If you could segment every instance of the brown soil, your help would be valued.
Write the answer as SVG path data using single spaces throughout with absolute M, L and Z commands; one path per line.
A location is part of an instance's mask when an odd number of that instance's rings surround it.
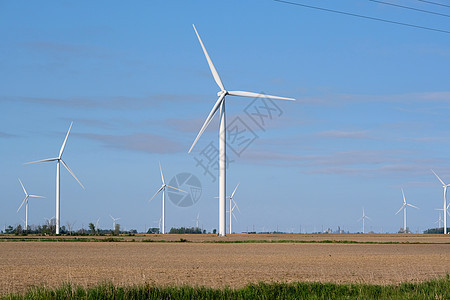
M 393 242 L 417 242 L 433 244 L 377 244 L 267 243 L 203 243 L 208 240 L 271 240 L 337 240 L 339 236 L 287 235 L 231 235 L 225 238 L 218 238 L 213 236 L 175 235 L 166 235 L 153 238 L 180 240 L 182 238 L 197 242 L 189 243 L 104 242 L 49 242 L 29 241 L 0 242 L 0 294 L 12 292 L 22 292 L 33 286 L 55 287 L 67 282 L 88 286 L 107 281 L 122 285 L 148 283 L 160 285 L 173 284 L 184 284 L 217 287 L 229 286 L 234 287 L 241 287 L 251 282 L 288 282 L 292 281 L 357 282 L 381 284 L 394 284 L 407 281 L 412 282 L 423 281 L 450 273 L 450 244 L 436 244 L 450 242 L 448 237 L 413 235 L 346 235 L 340 240 L 347 240 Z M 150 238 L 146 237 L 133 237 L 136 241 Z

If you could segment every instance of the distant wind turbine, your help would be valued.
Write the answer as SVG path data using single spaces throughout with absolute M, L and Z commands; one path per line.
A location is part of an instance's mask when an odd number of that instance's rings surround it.
M 63 161 L 62 157 L 64 150 L 73 122 L 71 122 L 70 126 L 63 143 L 59 153 L 59 156 L 55 158 L 50 158 L 42 160 L 25 163 L 27 164 L 31 164 L 43 162 L 57 161 L 56 178 L 56 234 L 60 234 L 60 163 L 64 164 L 63 165 L 75 179 L 80 185 L 84 190 L 85 188 L 65 162 Z
M 440 182 L 442 183 L 444 191 L 443 190 L 444 197 L 443 212 L 444 210 L 443 216 L 444 214 L 444 234 L 447 234 L 447 213 L 448 209 L 446 196 L 447 192 L 447 187 L 450 186 L 450 184 L 445 184 L 441 178 L 432 170 L 431 170 Z
M 237 208 L 240 213 L 239 207 L 237 205 L 236 201 L 234 200 L 234 196 L 237 189 L 239 185 L 239 183 L 238 183 L 230 197 L 228 197 L 230 200 L 230 219 L 229 232 L 231 235 L 232 231 L 232 216 L 234 217 L 237 222 L 236 216 L 234 214 L 234 209 Z
M 19 207 L 17 211 L 18 212 L 25 203 L 26 218 L 25 216 L 25 231 L 29 230 L 28 229 L 28 209 L 29 211 L 28 204 L 28 200 L 30 197 L 35 198 L 46 198 L 43 196 L 33 195 L 28 194 L 20 178 L 18 178 L 19 181 L 25 194 L 25 197 L 23 201 Z
M 96 227 L 98 233 L 99 231 L 99 223 L 100 217 L 99 217 L 96 222 Z
M 403 204 L 401 208 L 399 209 L 395 215 L 397 215 L 403 208 L 404 214 L 404 227 L 403 229 L 406 234 L 407 222 L 407 216 L 406 212 L 407 206 L 413 207 L 414 208 L 419 209 L 419 208 L 413 205 L 406 202 L 406 200 L 403 189 L 400 190 L 402 190 L 403 200 Z
M 372 220 L 366 215 L 365 214 L 364 207 L 363 210 L 362 216 L 358 221 L 358 222 L 362 220 L 362 226 L 363 224 L 362 230 L 363 235 L 365 232 L 365 219 Z
M 162 229 L 161 233 L 164 234 L 165 234 L 165 192 L 166 188 L 170 188 L 176 190 L 186 193 L 188 193 L 187 192 L 177 188 L 171 186 L 166 184 L 164 178 L 162 168 L 160 162 L 159 164 L 162 182 L 162 185 L 149 201 L 150 203 L 156 195 L 162 191 Z
M 116 221 L 122 218 L 118 217 L 120 218 L 115 218 L 111 215 L 109 216 L 112 218 L 113 222 L 113 230 L 115 230 L 116 225 Z
M 199 213 L 198 213 L 196 218 L 194 220 L 196 223 L 196 228 L 199 228 Z
M 433 223 L 438 224 L 438 228 L 441 228 L 442 224 L 441 226 L 442 222 L 441 214 L 442 213 L 438 212 L 439 216 L 438 220 Z M 441 209 L 435 209 L 438 210 L 443 210 Z
M 274 99 L 291 100 L 295 101 L 295 99 L 268 95 L 251 92 L 237 91 L 230 91 L 226 90 L 222 82 L 216 69 L 213 64 L 201 39 L 194 25 L 192 25 L 197 36 L 215 81 L 220 89 L 217 95 L 219 97 L 205 121 L 190 149 L 189 152 L 190 153 L 218 110 L 220 109 L 219 146 L 219 224 L 219 236 L 226 236 L 226 156 L 226 128 L 225 105 L 225 97 L 228 95 L 254 98 L 261 97 Z

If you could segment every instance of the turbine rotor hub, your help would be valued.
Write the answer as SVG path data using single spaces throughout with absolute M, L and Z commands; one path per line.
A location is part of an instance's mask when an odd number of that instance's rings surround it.
M 222 90 L 218 92 L 217 95 L 218 97 L 219 95 L 219 97 L 223 95 L 227 95 L 229 93 L 225 90 Z

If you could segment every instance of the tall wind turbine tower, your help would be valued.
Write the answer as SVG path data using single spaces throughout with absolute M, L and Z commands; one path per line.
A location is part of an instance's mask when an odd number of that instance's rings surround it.
M 216 112 L 220 109 L 219 142 L 219 236 L 226 236 L 226 128 L 225 105 L 225 97 L 228 95 L 254 98 L 261 97 L 273 99 L 291 100 L 295 102 L 295 99 L 268 95 L 251 92 L 239 91 L 230 91 L 226 90 L 221 80 L 217 71 L 214 66 L 200 37 L 194 25 L 192 25 L 197 36 L 215 81 L 221 90 L 217 94 L 219 97 L 205 121 L 190 149 L 189 154 L 213 118 Z
M 440 182 L 442 183 L 444 191 L 443 190 L 444 198 L 443 210 L 444 222 L 444 234 L 447 234 L 447 211 L 448 209 L 446 196 L 447 192 L 447 187 L 450 186 L 450 184 L 445 184 L 441 178 L 432 170 L 431 170 Z
M 25 194 L 25 197 L 23 201 L 19 207 L 17 211 L 18 212 L 25 203 L 26 216 L 25 219 L 25 231 L 28 231 L 28 201 L 30 197 L 35 198 L 44 198 L 46 197 L 35 195 L 29 195 L 26 190 L 20 178 L 18 178 L 19 181 Z
M 406 200 L 403 189 L 400 190 L 402 190 L 403 200 L 403 204 L 401 208 L 397 211 L 396 216 L 403 208 L 404 214 L 404 225 L 403 229 L 406 234 L 407 224 L 407 216 L 406 212 L 407 206 L 409 206 L 417 209 L 419 208 L 415 206 L 406 202 Z
M 26 164 L 31 164 L 43 162 L 48 162 L 55 161 L 57 162 L 56 173 L 56 234 L 60 234 L 60 162 L 80 185 L 84 190 L 85 188 L 65 162 L 63 161 L 62 157 L 66 144 L 69 135 L 73 122 L 71 122 L 70 126 L 63 143 L 59 153 L 59 156 L 55 158 L 50 158 L 42 160 L 25 163 Z

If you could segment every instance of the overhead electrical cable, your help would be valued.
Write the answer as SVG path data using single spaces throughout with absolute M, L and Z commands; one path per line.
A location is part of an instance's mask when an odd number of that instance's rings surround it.
M 431 4 L 437 5 L 445 7 L 450 7 L 450 5 L 448 5 L 444 4 L 431 1 L 421 0 L 416 0 L 418 1 L 426 3 Z
M 439 13 L 426 10 L 424 10 L 416 8 L 400 5 L 388 2 L 376 0 L 368 0 L 370 1 L 382 4 L 387 5 L 393 6 L 406 9 L 412 10 L 420 12 L 432 14 L 446 17 L 450 17 L 450 15 L 446 14 Z
M 282 3 L 287 4 L 304 7 L 318 10 L 330 12 L 340 14 L 356 17 L 372 20 L 399 25 L 415 28 L 438 32 L 449 34 L 450 34 L 450 31 L 446 30 L 428 27 L 417 25 L 395 21 L 368 16 L 352 13 L 341 11 L 330 9 L 303 4 L 295 2 L 288 1 L 282 0 L 274 0 L 274 1 Z

